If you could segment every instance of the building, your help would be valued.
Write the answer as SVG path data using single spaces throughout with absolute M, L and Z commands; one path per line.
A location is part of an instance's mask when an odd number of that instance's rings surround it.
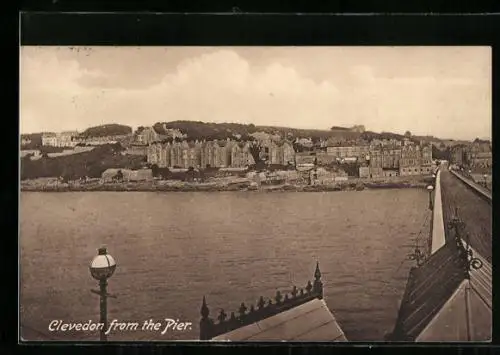
M 172 166 L 171 163 L 171 146 L 172 146 L 169 142 L 165 143 L 160 142 L 156 142 L 151 144 L 147 147 L 147 162 L 151 164 L 156 164 L 158 167 L 163 168 Z
M 129 170 L 131 169 L 106 169 L 102 174 L 101 178 L 101 182 L 106 183 L 112 182 L 119 181 L 118 177 L 120 174 L 121 171 L 121 181 L 128 182 L 151 181 L 153 180 L 152 169 Z
M 190 168 L 191 167 L 196 168 L 200 168 L 201 164 L 201 156 L 202 146 L 200 142 L 198 141 L 194 141 L 196 142 L 191 142 L 187 143 L 187 146 L 185 150 L 187 152 L 186 157 L 184 161 L 184 167 Z
M 464 163 L 466 159 L 466 146 L 462 145 L 456 145 L 451 148 L 451 152 L 450 156 L 451 162 L 452 164 L 456 164 L 460 166 L 464 165 Z
M 67 132 L 51 133 L 44 133 L 42 136 L 42 146 L 65 147 L 72 147 L 76 146 L 78 142 L 77 140 L 79 133 L 75 131 L 65 131 Z
M 383 138 L 385 139 L 373 139 L 370 143 L 371 149 L 375 149 L 379 147 L 401 147 L 403 144 L 403 142 L 399 140 L 393 138 L 389 139 Z
M 137 130 L 135 137 L 135 143 L 141 145 L 148 145 L 154 142 L 159 141 L 167 137 L 163 136 L 158 133 L 153 127 L 142 127 Z
M 126 135 L 115 135 L 114 136 L 110 136 L 88 137 L 74 137 L 74 141 L 78 144 L 92 145 L 97 146 L 97 145 L 114 144 L 120 142 L 130 136 Z
M 470 167 L 474 167 L 488 168 L 492 166 L 492 155 L 491 146 L 489 142 L 478 141 L 480 142 L 474 142 L 466 151 L 465 156 L 466 164 Z
M 430 174 L 432 173 L 432 147 L 429 145 L 415 145 L 411 144 L 402 147 L 401 152 L 401 156 L 399 170 L 400 175 L 403 176 Z
M 370 146 L 365 144 L 359 145 L 347 145 L 340 144 L 336 145 L 331 145 L 326 147 L 326 153 L 331 156 L 333 156 L 340 159 L 345 158 L 356 158 L 360 161 L 365 161 L 370 152 Z
M 173 139 L 182 140 L 188 137 L 187 135 L 182 133 L 179 129 L 171 129 L 166 127 L 166 123 L 161 124 L 160 126 L 156 125 L 151 127 L 139 127 L 135 134 L 135 144 L 145 145 L 149 145 L 151 143 L 168 139 Z
M 179 142 L 155 142 L 150 144 L 147 149 L 147 159 L 148 163 L 157 165 L 161 167 L 182 168 L 186 169 L 191 167 L 196 168 L 214 167 L 221 168 L 231 167 L 233 147 L 236 143 L 230 140 L 224 141 L 217 141 L 202 142 L 198 141 L 190 142 L 185 141 Z M 244 161 L 250 161 L 247 157 Z M 242 158 L 239 155 L 236 159 Z
M 269 149 L 268 154 L 269 156 L 268 163 L 274 165 L 295 165 L 295 151 L 292 144 L 288 141 L 277 142 L 271 141 L 268 147 Z
M 296 138 L 295 141 L 295 143 L 300 145 L 304 147 L 311 148 L 314 146 L 313 142 L 311 138 Z
M 41 151 L 39 150 L 21 150 L 20 153 L 20 157 L 22 158 L 27 156 L 30 155 L 35 158 L 37 158 L 41 156 Z
M 370 169 L 371 168 L 362 166 L 362 167 L 359 168 L 359 177 L 362 178 L 366 178 L 370 177 Z
M 369 158 L 370 177 L 393 176 L 400 175 L 394 172 L 399 169 L 401 156 L 401 150 L 394 146 L 383 146 L 381 145 L 376 148 L 370 151 Z
M 239 142 L 232 145 L 231 152 L 231 167 L 244 167 L 255 164 L 253 157 L 250 150 L 250 146 L 249 142 Z
M 27 145 L 31 143 L 33 141 L 28 137 L 21 137 L 21 145 Z

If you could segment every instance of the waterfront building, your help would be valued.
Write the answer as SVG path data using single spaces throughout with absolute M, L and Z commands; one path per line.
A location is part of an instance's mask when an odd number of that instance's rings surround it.
M 399 167 L 401 176 L 415 175 L 428 174 L 432 174 L 432 148 L 429 144 L 423 145 L 418 145 L 411 144 L 402 147 L 401 154 L 400 165 Z
M 184 168 L 183 153 L 183 148 L 180 143 L 181 142 L 174 142 L 171 147 L 170 152 L 170 163 L 171 167 L 178 168 Z
M 255 164 L 253 157 L 250 151 L 250 146 L 249 142 L 238 142 L 233 144 L 231 150 L 231 167 L 244 167 Z
M 171 165 L 171 149 L 172 145 L 168 142 L 165 143 L 161 142 L 156 142 L 149 145 L 147 149 L 147 162 L 151 164 L 156 164 L 159 168 L 170 167 Z
M 292 144 L 289 141 L 275 142 L 272 141 L 267 148 L 269 148 L 268 152 L 269 156 L 269 161 L 268 159 L 269 164 L 276 165 L 295 165 L 295 151 Z
M 188 167 L 199 168 L 201 165 L 201 144 L 198 140 L 194 142 L 189 142 L 187 145 L 187 150 L 186 148 L 187 154 L 186 160 L 184 166 L 190 168 Z
M 216 158 L 216 152 L 215 152 L 218 147 L 217 143 L 213 141 L 207 141 L 202 143 L 201 154 L 200 163 L 201 161 L 201 166 L 202 168 L 211 167 L 217 167 Z

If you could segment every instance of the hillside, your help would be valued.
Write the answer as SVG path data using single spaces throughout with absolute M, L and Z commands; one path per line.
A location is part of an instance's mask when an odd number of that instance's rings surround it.
M 210 123 L 198 121 L 174 121 L 170 122 L 157 122 L 153 126 L 158 133 L 164 133 L 164 127 L 168 129 L 177 129 L 188 136 L 188 140 L 215 139 L 221 139 L 234 138 L 239 135 L 243 139 L 249 139 L 249 135 L 256 132 L 264 132 L 270 134 L 275 134 L 292 139 L 300 137 L 310 137 L 313 141 L 324 140 L 334 137 L 349 140 L 363 139 L 369 141 L 376 139 L 393 139 L 402 140 L 406 137 L 404 135 L 390 132 L 382 132 L 378 133 L 373 131 L 355 132 L 348 128 L 333 126 L 330 130 L 310 129 L 303 129 L 287 127 L 271 126 L 256 126 L 252 124 L 224 123 Z M 416 142 L 422 140 L 431 141 L 441 141 L 433 136 L 411 136 L 410 139 Z
M 278 134 L 284 137 L 294 138 L 299 137 L 310 137 L 315 140 L 320 139 L 324 139 L 335 136 L 344 136 L 349 139 L 354 139 L 360 136 L 361 133 L 347 131 L 333 132 L 329 130 L 305 129 L 292 128 L 288 127 L 264 126 L 256 126 L 252 124 L 224 123 L 210 123 L 198 121 L 174 121 L 170 122 L 157 122 L 153 126 L 157 132 L 163 133 L 163 125 L 168 129 L 177 129 L 188 136 L 188 139 L 223 139 L 232 138 L 236 135 L 247 137 L 251 134 L 257 132 L 264 132 L 270 134 Z
M 93 137 L 114 136 L 127 135 L 132 133 L 132 128 L 129 126 L 118 124 L 107 124 L 103 125 L 91 127 L 80 134 L 80 136 L 85 137 Z
M 61 176 L 67 179 L 75 179 L 86 176 L 93 177 L 100 177 L 103 171 L 109 168 L 116 168 L 139 169 L 144 163 L 144 157 L 123 155 L 120 153 L 123 149 L 119 143 L 114 145 L 102 145 L 89 152 L 52 158 L 48 157 L 43 157 L 37 160 L 32 160 L 28 157 L 21 159 L 21 180 L 38 178 L 43 177 L 57 177 Z

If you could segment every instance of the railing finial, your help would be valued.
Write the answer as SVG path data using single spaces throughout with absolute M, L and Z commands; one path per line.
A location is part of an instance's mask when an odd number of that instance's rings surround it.
M 322 299 L 323 297 L 323 284 L 321 280 L 321 273 L 319 267 L 319 261 L 317 261 L 316 267 L 314 275 L 315 279 L 313 286 L 313 292 L 317 294 L 319 299 Z
M 317 261 L 315 272 L 314 274 L 315 280 L 319 280 L 321 277 L 321 273 L 319 267 L 319 261 Z
M 201 309 L 200 312 L 202 316 L 204 319 L 208 318 L 209 312 L 209 311 L 208 307 L 206 303 L 206 299 L 204 295 L 203 298 Z

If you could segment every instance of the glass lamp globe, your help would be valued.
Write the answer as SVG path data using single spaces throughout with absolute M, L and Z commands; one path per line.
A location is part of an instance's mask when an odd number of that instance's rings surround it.
M 431 185 L 429 185 L 428 184 L 427 189 L 429 192 L 433 190 L 435 188 Z
M 116 263 L 113 257 L 107 253 L 106 247 L 103 247 L 98 250 L 98 255 L 94 257 L 90 265 L 90 272 L 93 278 L 97 280 L 106 280 L 112 276 L 116 268 Z

